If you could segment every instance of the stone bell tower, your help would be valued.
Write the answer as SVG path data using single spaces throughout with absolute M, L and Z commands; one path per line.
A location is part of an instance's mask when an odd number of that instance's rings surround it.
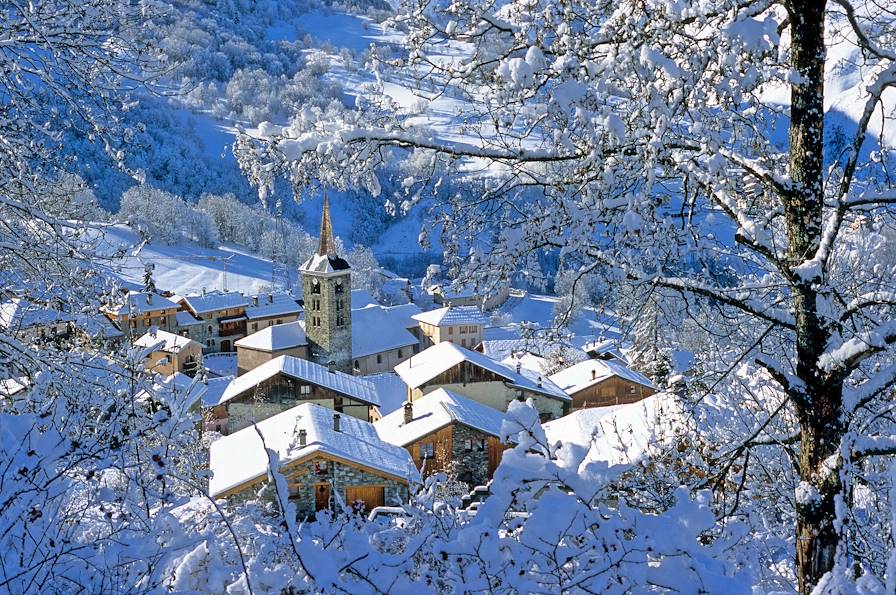
M 351 280 L 351 274 L 348 262 L 337 255 L 330 216 L 328 198 L 325 191 L 319 245 L 316 253 L 299 268 L 303 283 L 305 328 L 310 350 L 309 359 L 317 364 L 328 365 L 331 361 L 337 370 L 352 374 Z

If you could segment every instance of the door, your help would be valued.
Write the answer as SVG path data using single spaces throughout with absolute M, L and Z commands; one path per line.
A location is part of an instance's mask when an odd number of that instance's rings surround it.
M 346 502 L 353 510 L 369 512 L 375 507 L 384 505 L 384 486 L 352 486 L 346 488 Z
M 500 464 L 503 452 L 507 447 L 501 443 L 497 438 L 489 437 L 488 442 L 488 466 L 487 475 L 490 480 L 493 476 L 494 472 Z
M 222 340 L 220 344 L 220 351 L 225 353 L 231 351 L 231 344 L 230 340 Z
M 331 492 L 330 493 L 331 488 L 329 483 L 322 483 L 314 485 L 315 493 L 315 512 L 319 511 L 329 509 L 329 503 Z

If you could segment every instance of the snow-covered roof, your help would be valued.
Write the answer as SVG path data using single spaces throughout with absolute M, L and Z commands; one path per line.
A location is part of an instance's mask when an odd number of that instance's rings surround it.
M 50 325 L 73 320 L 73 316 L 48 306 L 38 304 L 19 298 L 14 298 L 0 304 L 0 328 L 11 329 L 24 329 L 29 327 Z
M 254 296 L 250 305 L 246 307 L 245 314 L 248 320 L 252 320 L 279 316 L 298 315 L 302 312 L 301 308 L 291 295 L 284 293 L 274 293 L 276 294 L 259 295 L 256 302 Z
M 29 378 L 23 376 L 16 378 L 0 378 L 0 397 L 10 397 L 28 389 L 32 384 Z
M 407 396 L 407 386 L 397 374 L 390 372 L 383 373 L 364 376 L 362 377 L 374 384 L 380 403 L 378 407 L 380 414 L 384 416 L 400 408 L 406 400 Z
M 246 307 L 250 302 L 250 298 L 238 292 L 228 292 L 214 291 L 199 295 L 186 296 L 183 299 L 184 304 L 191 310 L 197 314 L 201 314 L 234 308 Z
M 178 311 L 175 316 L 176 320 L 176 324 L 180 327 L 192 326 L 203 323 L 203 321 L 196 318 L 188 311 Z
M 146 333 L 137 339 L 134 343 L 135 346 L 142 347 L 151 347 L 156 345 L 160 345 L 159 349 L 166 352 L 173 353 L 178 351 L 192 344 L 198 347 L 202 347 L 196 342 L 189 338 L 166 331 L 158 329 Z
M 235 347 L 271 352 L 295 348 L 308 344 L 303 321 L 292 322 L 269 326 L 235 342 Z
M 130 291 L 126 295 L 122 303 L 118 305 L 105 307 L 104 311 L 116 316 L 130 316 L 132 315 L 179 308 L 178 304 L 157 293 L 134 291 Z
M 483 314 L 478 308 L 471 306 L 450 306 L 421 313 L 412 316 L 413 320 L 436 326 L 463 325 L 484 325 L 488 323 L 488 317 Z
M 565 416 L 543 424 L 546 436 L 552 442 L 574 443 L 589 449 L 583 465 L 596 460 L 606 461 L 612 464 L 623 464 L 636 462 L 647 450 L 651 444 L 660 444 L 664 439 L 674 436 L 674 432 L 664 435 L 667 429 L 679 422 L 682 414 L 672 395 L 668 393 L 658 393 L 635 403 L 614 406 L 589 408 L 577 410 Z
M 202 396 L 202 407 L 213 407 L 220 404 L 223 395 L 230 383 L 236 377 L 232 376 L 223 376 L 215 378 L 208 378 L 205 383 L 206 389 Z
M 123 337 L 124 333 L 117 327 L 106 317 L 98 314 L 80 314 L 75 317 L 75 324 L 89 336 L 93 338 L 100 338 L 111 339 Z
M 380 405 L 375 388 L 372 383 L 360 377 L 353 376 L 337 371 L 330 371 L 327 367 L 296 357 L 285 355 L 280 356 L 257 367 L 232 381 L 222 396 L 220 403 L 228 401 L 250 390 L 259 384 L 279 374 L 327 388 L 356 400 L 373 405 Z
M 634 383 L 648 387 L 655 388 L 650 380 L 643 375 L 628 368 L 620 362 L 615 360 L 598 360 L 594 359 L 581 362 L 550 376 L 551 380 L 569 394 L 573 394 L 615 376 L 620 377 Z
M 331 273 L 350 269 L 348 262 L 342 258 L 337 256 L 331 256 L 315 254 L 299 267 L 299 271 L 319 273 Z
M 519 364 L 523 368 L 539 373 L 544 374 L 544 371 L 550 367 L 550 361 L 546 358 L 527 352 L 521 352 L 514 356 L 509 356 L 501 360 L 501 363 L 514 368 Z
M 351 292 L 351 305 L 352 309 L 362 308 L 372 304 L 378 305 L 378 302 L 368 290 L 363 288 L 359 289 L 353 289 Z
M 500 437 L 503 413 L 495 409 L 444 389 L 438 389 L 414 401 L 412 409 L 413 417 L 411 423 L 405 423 L 403 406 L 373 424 L 382 439 L 396 445 L 405 446 L 446 426 L 456 422 L 494 436 Z
M 418 327 L 417 321 L 413 317 L 423 312 L 416 304 L 410 303 L 387 307 L 388 315 L 398 324 L 400 324 L 406 328 Z
M 452 342 L 441 342 L 406 360 L 395 367 L 395 371 L 410 388 L 417 388 L 444 372 L 465 361 L 502 377 L 512 386 L 539 393 L 562 400 L 571 400 L 568 395 L 545 376 L 524 368 L 518 372 L 513 368 L 495 361 L 481 353 L 463 348 Z
M 612 340 L 594 340 L 584 344 L 581 349 L 586 353 L 592 354 L 597 357 L 604 356 L 609 356 L 619 360 L 627 365 L 629 361 L 618 346 L 616 342 Z
M 395 311 L 391 308 L 375 305 L 369 305 L 363 308 L 352 310 L 352 353 L 353 357 L 362 357 L 416 344 L 420 341 L 409 332 L 404 324 L 406 317 L 400 312 Z
M 269 458 L 265 448 L 273 450 L 277 454 L 281 467 L 319 455 L 333 457 L 371 469 L 403 481 L 419 481 L 419 474 L 409 453 L 404 448 L 382 441 L 371 423 L 345 415 L 340 417 L 340 432 L 333 429 L 334 411 L 313 403 L 304 403 L 253 425 L 211 443 L 209 465 L 212 475 L 209 481 L 209 492 L 214 498 L 242 485 L 267 477 L 269 469 Z M 300 447 L 299 432 L 303 428 L 306 432 L 306 446 Z

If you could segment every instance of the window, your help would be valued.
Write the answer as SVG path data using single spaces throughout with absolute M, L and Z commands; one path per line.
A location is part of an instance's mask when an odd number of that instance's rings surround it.
M 633 384 L 629 386 L 629 393 L 633 395 L 637 393 L 637 387 Z
M 402 349 L 398 349 L 397 354 L 399 359 L 401 359 L 403 357 L 403 353 Z
M 208 328 L 208 332 L 211 333 L 213 332 L 213 329 L 211 325 L 209 325 Z
M 382 354 L 377 354 L 377 364 L 381 364 L 382 362 Z
M 164 325 L 166 324 L 166 317 L 164 316 L 162 316 L 160 320 L 161 320 L 161 324 Z
M 276 322 L 276 324 L 282 324 L 282 319 L 277 319 Z
M 448 333 L 449 335 L 453 335 L 454 333 L 454 327 L 449 326 L 448 329 Z
M 132 319 L 129 321 L 130 323 L 131 328 L 136 328 L 137 325 L 136 320 Z
M 467 347 L 467 339 L 465 338 L 464 337 L 461 341 L 463 347 Z
M 478 442 L 477 446 L 477 450 L 481 452 L 486 450 L 486 440 L 481 438 Z
M 339 326 L 343 326 L 345 323 L 344 317 L 342 314 L 338 314 L 336 318 L 336 325 Z
M 319 281 L 315 280 L 314 280 L 312 284 L 312 294 L 321 294 L 321 287 Z
M 340 299 L 336 301 L 336 310 L 339 311 L 344 309 L 344 301 Z
M 300 395 L 307 395 L 311 394 L 311 386 L 309 385 L 301 385 L 299 391 Z
M 419 445 L 419 452 L 421 458 L 433 458 L 434 454 L 434 443 L 424 443 Z
M 335 284 L 334 290 L 336 294 L 341 294 L 344 292 L 344 288 L 343 284 L 339 281 L 338 280 Z
M 257 331 L 258 329 L 258 323 L 252 323 L 252 329 L 253 331 Z
M 464 442 L 464 448 L 465 452 L 471 452 L 473 449 L 473 440 L 471 439 L 466 439 Z

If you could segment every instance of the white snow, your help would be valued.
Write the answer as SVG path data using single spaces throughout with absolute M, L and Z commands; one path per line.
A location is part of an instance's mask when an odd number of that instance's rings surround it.
M 148 331 L 133 343 L 138 347 L 152 347 L 157 346 L 162 351 L 170 353 L 175 353 L 184 348 L 189 346 L 202 347 L 196 342 L 189 338 L 159 329 Z
M 224 436 L 211 444 L 209 466 L 212 475 L 209 484 L 209 492 L 214 498 L 242 484 L 268 476 L 268 457 L 258 432 L 264 437 L 264 446 L 277 453 L 281 465 L 286 466 L 319 455 L 330 456 L 374 469 L 404 482 L 419 481 L 419 475 L 408 452 L 404 449 L 381 440 L 372 424 L 346 415 L 340 416 L 340 432 L 333 430 L 334 411 L 312 403 L 304 403 L 228 436 Z M 299 429 L 307 431 L 306 447 L 299 446 Z
M 369 305 L 363 308 L 352 310 L 352 357 L 361 357 L 419 344 L 419 340 L 406 329 L 405 322 L 407 309 L 400 306 L 396 307 L 387 307 L 375 305 Z
M 249 335 L 235 342 L 236 347 L 270 352 L 295 348 L 308 344 L 303 321 L 295 321 L 276 325 L 272 325 Z
M 645 376 L 628 368 L 619 361 L 590 359 L 574 365 L 550 376 L 551 380 L 569 394 L 572 394 L 616 376 L 647 387 L 654 388 L 652 382 Z
M 414 320 L 439 327 L 453 325 L 484 325 L 489 323 L 488 317 L 481 313 L 478 308 L 471 306 L 460 306 L 458 307 L 446 307 L 417 314 L 412 317 Z

